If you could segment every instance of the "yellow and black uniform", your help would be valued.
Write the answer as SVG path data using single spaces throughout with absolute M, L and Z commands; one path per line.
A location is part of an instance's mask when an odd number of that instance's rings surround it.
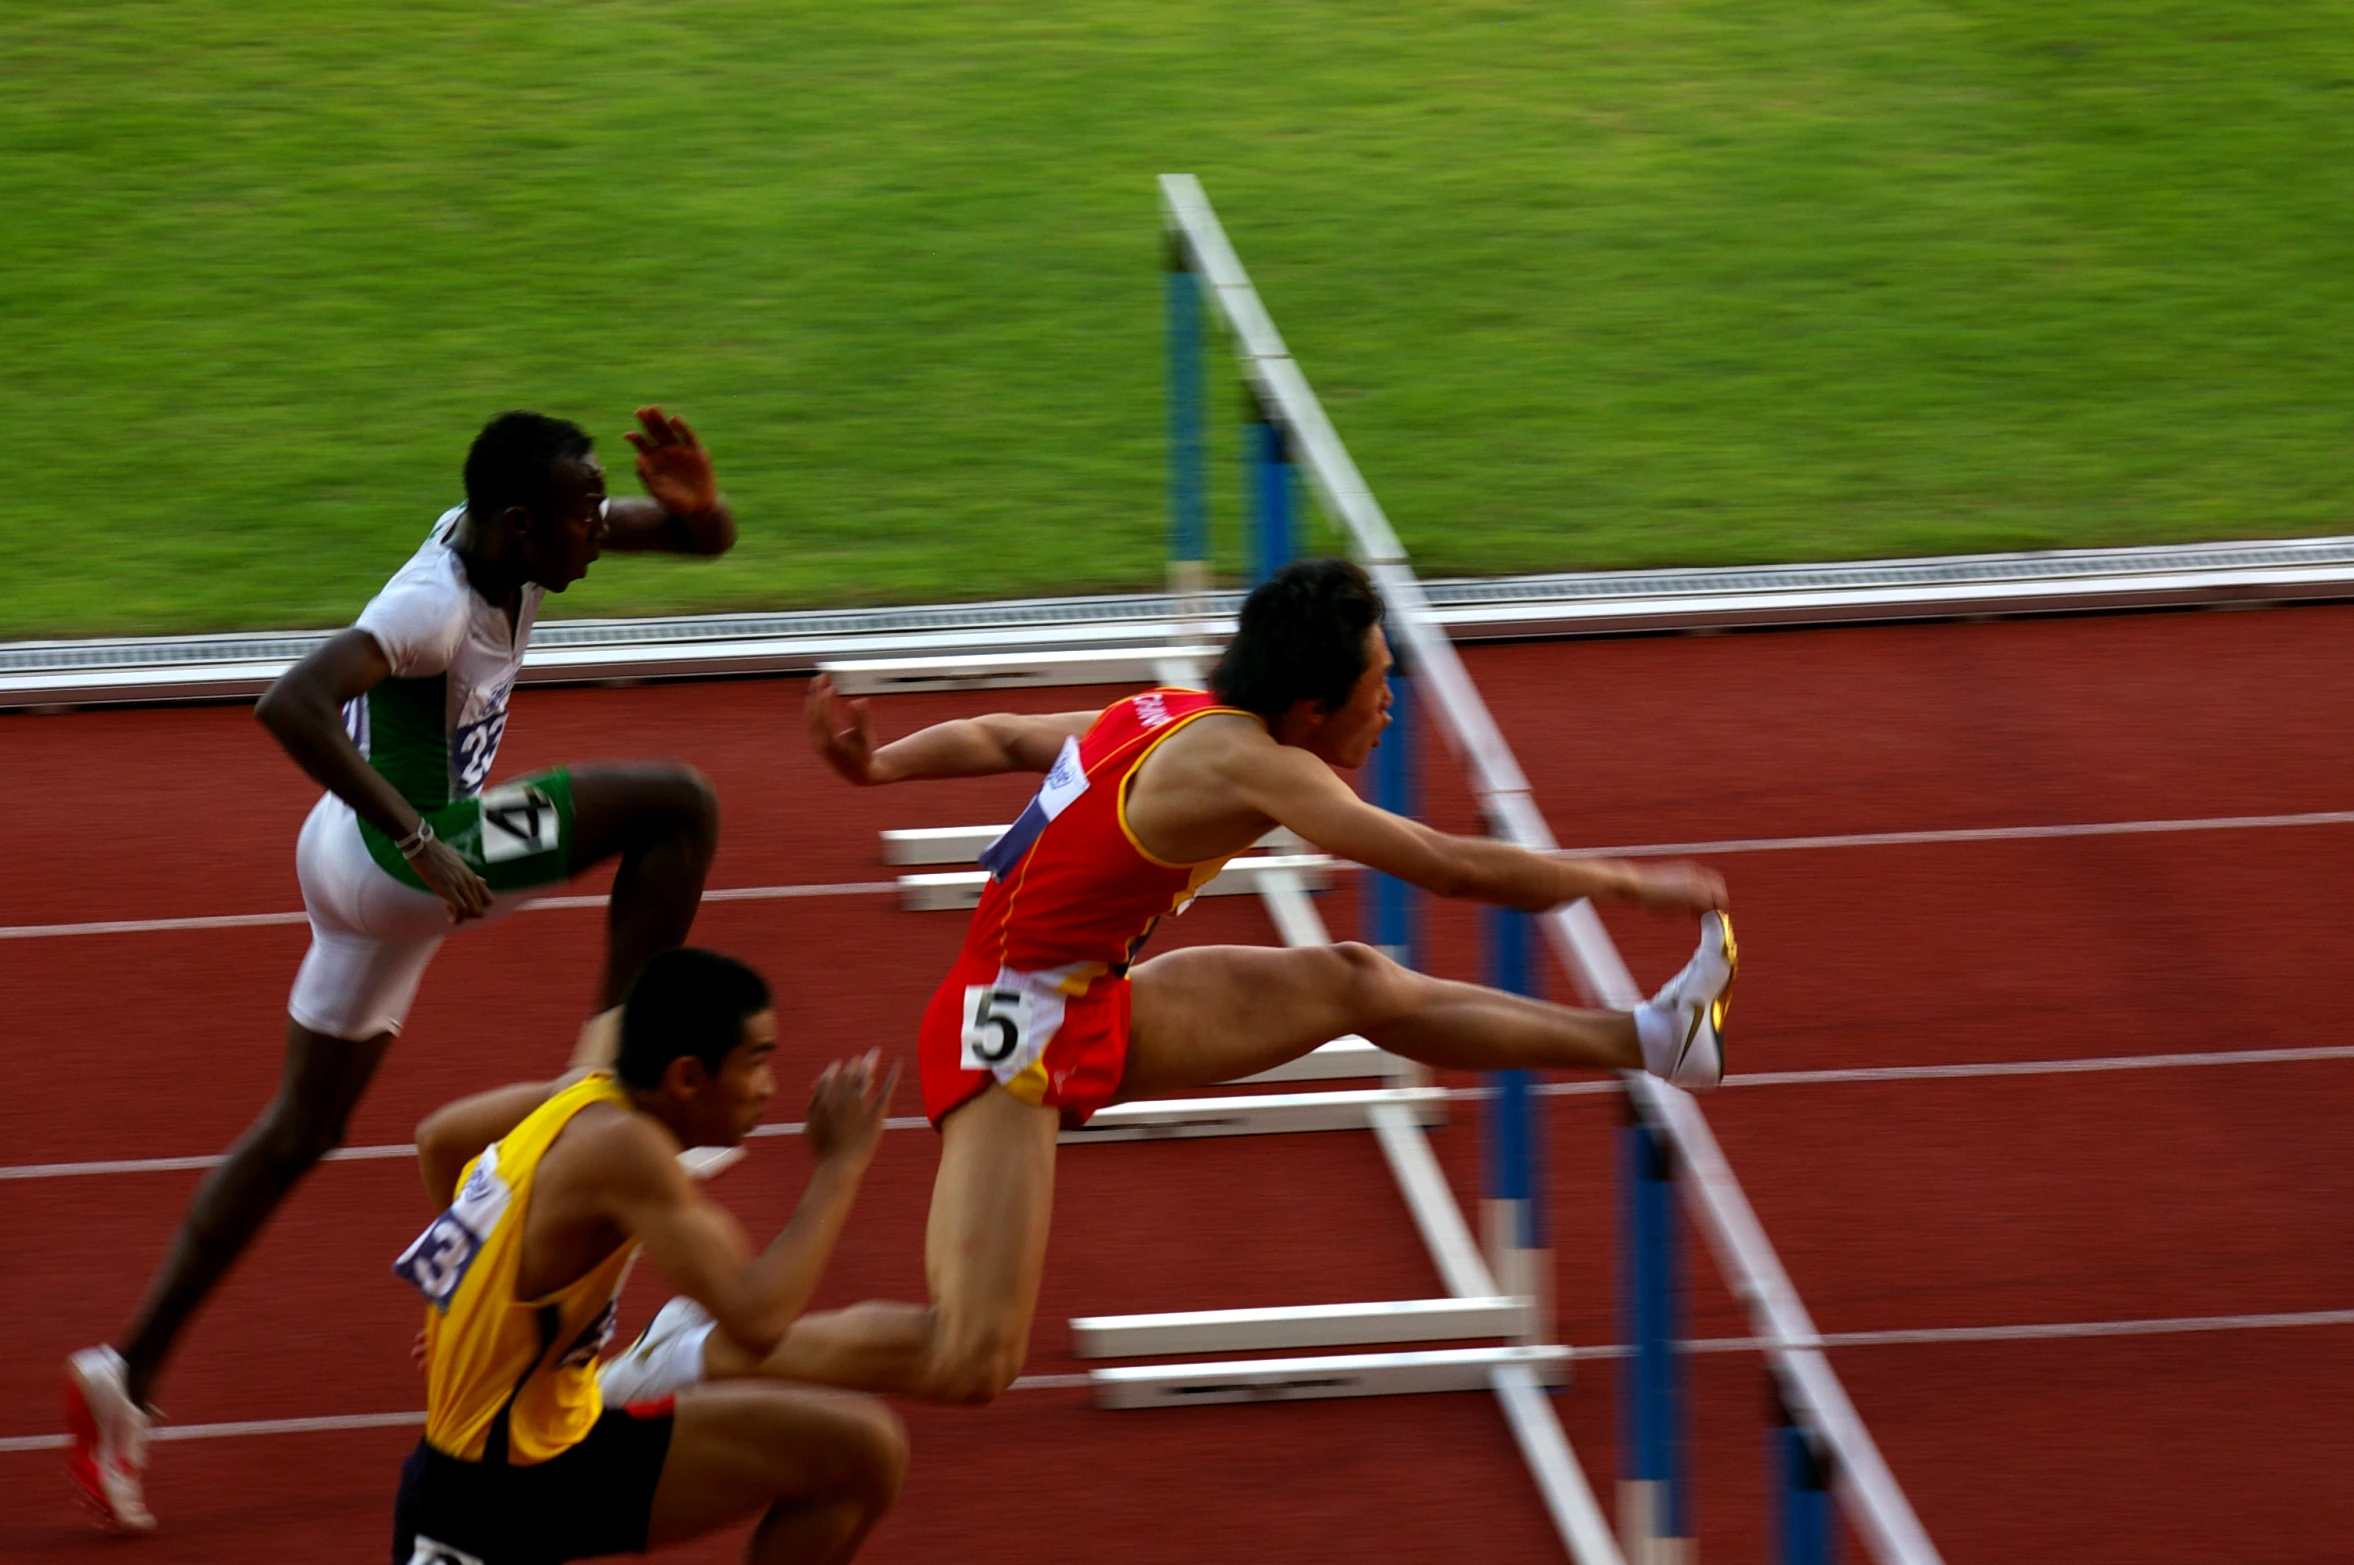
M 524 1224 L 540 1162 L 561 1131 L 581 1110 L 600 1103 L 631 1109 L 625 1090 L 601 1072 L 555 1094 L 466 1168 L 455 1200 L 396 1261 L 393 1270 L 425 1296 L 428 1403 L 425 1436 L 404 1466 L 395 1517 L 394 1565 L 545 1565 L 594 1555 L 644 1551 L 651 1501 L 668 1449 L 672 1421 L 669 1402 L 605 1411 L 596 1376 L 597 1355 L 614 1328 L 617 1293 L 637 1246 L 625 1243 L 579 1279 L 537 1299 L 518 1296 Z

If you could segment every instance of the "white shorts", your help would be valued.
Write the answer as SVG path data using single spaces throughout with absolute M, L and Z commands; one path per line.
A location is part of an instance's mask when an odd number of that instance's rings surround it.
M 329 793 L 311 811 L 298 838 L 296 866 L 313 938 L 294 983 L 287 1008 L 296 1024 L 325 1036 L 354 1040 L 400 1031 L 432 954 L 453 928 L 440 898 L 397 882 L 372 860 L 351 806 Z M 468 926 L 494 921 L 542 893 L 534 890 L 496 894 L 486 915 Z

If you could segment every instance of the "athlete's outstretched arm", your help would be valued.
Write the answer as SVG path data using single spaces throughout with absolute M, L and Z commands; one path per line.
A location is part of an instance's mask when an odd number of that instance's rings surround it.
M 867 702 L 843 697 L 822 673 L 813 680 L 805 701 L 805 715 L 813 749 L 847 780 L 861 786 L 921 779 L 978 776 L 1017 771 L 1046 772 L 1051 770 L 1065 740 L 1084 734 L 1100 714 L 1095 710 L 1040 715 L 994 714 L 936 724 L 880 747 L 875 744 Z
M 754 1257 L 733 1217 L 703 1196 L 677 1164 L 674 1147 L 651 1119 L 634 1115 L 606 1127 L 611 1155 L 598 1159 L 604 1182 L 601 1204 L 616 1222 L 640 1241 L 645 1254 L 684 1293 L 706 1308 L 726 1335 L 758 1355 L 772 1350 L 811 1299 L 880 1139 L 896 1069 L 879 1081 L 873 1053 L 861 1059 L 833 1064 L 814 1087 L 806 1132 L 818 1161 L 795 1215 L 764 1251 Z
M 360 752 L 343 725 L 344 703 L 365 694 L 392 675 L 391 663 L 373 633 L 355 626 L 330 638 L 285 672 L 257 702 L 254 716 L 308 775 L 342 799 L 362 818 L 397 841 L 416 832 L 421 816 Z M 428 842 L 410 859 L 419 876 L 445 902 L 453 922 L 482 915 L 492 896 L 486 884 L 452 848 L 436 839 Z
M 727 552 L 737 539 L 736 520 L 719 491 L 709 454 L 683 419 L 667 417 L 658 405 L 636 410 L 640 427 L 625 436 L 637 453 L 636 468 L 650 498 L 619 497 L 608 500 L 604 548 L 616 551 L 662 551 L 713 557 Z
M 1293 746 L 1256 743 L 1235 745 L 1220 765 L 1239 800 L 1332 854 L 1388 873 L 1437 894 L 1538 911 L 1583 898 L 1629 902 L 1652 907 L 1702 911 L 1726 906 L 1722 878 L 1702 866 L 1671 861 L 1647 864 L 1618 859 L 1558 857 L 1534 853 L 1490 838 L 1453 836 L 1385 811 L 1362 800 L 1320 759 Z

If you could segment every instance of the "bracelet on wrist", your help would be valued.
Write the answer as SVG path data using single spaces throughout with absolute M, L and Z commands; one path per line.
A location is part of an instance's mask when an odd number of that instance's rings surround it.
M 415 830 L 405 837 L 398 839 L 395 845 L 404 858 L 413 862 L 436 837 L 430 821 L 421 818 Z

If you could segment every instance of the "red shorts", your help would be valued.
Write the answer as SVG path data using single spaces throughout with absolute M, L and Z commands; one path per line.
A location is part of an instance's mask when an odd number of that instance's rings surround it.
M 1020 1100 L 1060 1109 L 1066 1124 L 1079 1125 L 1115 1098 L 1124 1073 L 1130 1030 L 1131 1004 L 1129 980 L 1098 977 L 1084 996 L 1031 997 L 998 985 L 1000 969 L 984 961 L 962 956 L 932 996 L 919 1032 L 919 1068 L 926 1114 L 936 1129 L 952 1111 L 1000 1082 Z

